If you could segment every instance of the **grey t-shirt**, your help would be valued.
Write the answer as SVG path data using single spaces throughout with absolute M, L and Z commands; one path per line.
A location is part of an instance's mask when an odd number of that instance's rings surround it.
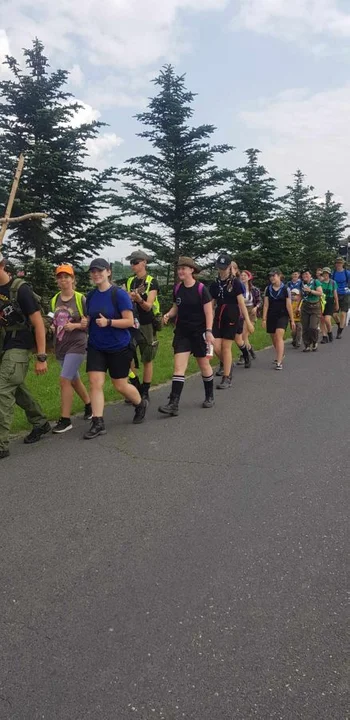
M 85 354 L 87 343 L 87 331 L 76 329 L 70 332 L 63 329 L 67 322 L 79 323 L 81 319 L 74 296 L 69 300 L 63 301 L 60 294 L 56 302 L 53 323 L 55 331 L 55 342 L 54 340 L 56 358 L 62 361 L 67 353 Z M 83 300 L 83 306 L 84 314 L 86 311 L 85 297 Z

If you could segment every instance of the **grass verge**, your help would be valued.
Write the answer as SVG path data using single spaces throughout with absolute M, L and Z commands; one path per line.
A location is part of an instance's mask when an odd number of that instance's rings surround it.
M 60 414 L 60 399 L 59 382 L 60 366 L 51 354 L 48 362 L 49 370 L 46 376 L 39 377 L 35 375 L 31 366 L 27 376 L 26 384 L 29 390 L 38 401 L 49 420 L 57 420 Z M 159 350 L 154 365 L 154 374 L 153 385 L 161 384 L 171 379 L 173 371 L 173 353 L 172 348 L 173 328 L 167 327 L 159 335 Z M 258 319 L 252 342 L 254 348 L 258 350 L 271 345 L 270 337 L 261 327 L 261 323 Z M 11 432 L 15 434 L 27 428 L 28 426 L 24 413 L 16 406 Z M 105 386 L 105 394 L 106 402 L 116 401 L 121 397 L 114 389 L 108 377 Z M 75 395 L 72 414 L 82 412 L 82 403 Z M 189 375 L 197 371 L 197 362 L 191 357 L 187 373 Z M 83 382 L 88 386 L 88 380 L 84 369 L 81 374 Z M 236 358 L 238 354 L 237 347 L 235 345 L 233 353 Z M 218 364 L 214 358 L 213 365 Z

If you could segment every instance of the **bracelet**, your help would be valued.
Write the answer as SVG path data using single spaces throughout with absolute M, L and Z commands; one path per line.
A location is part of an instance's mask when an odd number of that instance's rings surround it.
M 108 319 L 107 326 L 110 327 L 112 326 L 112 319 Z
M 212 333 L 212 329 L 206 329 L 205 332 L 208 333 Z

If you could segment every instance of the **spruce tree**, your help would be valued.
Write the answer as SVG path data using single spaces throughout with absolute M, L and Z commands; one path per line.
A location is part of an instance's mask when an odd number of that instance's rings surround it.
M 320 219 L 321 229 L 325 245 L 332 253 L 336 253 L 342 241 L 344 241 L 344 235 L 345 231 L 349 226 L 347 222 L 348 216 L 344 210 L 342 204 L 338 203 L 333 200 L 334 195 L 328 190 L 325 195 L 324 201 L 320 207 Z
M 133 229 L 132 242 L 152 252 L 157 259 L 173 265 L 180 255 L 188 255 L 194 258 L 204 258 L 208 251 L 222 193 L 222 187 L 231 175 L 228 170 L 218 168 L 214 161 L 215 156 L 227 153 L 231 148 L 227 145 L 211 145 L 209 141 L 215 130 L 213 125 L 191 126 L 190 121 L 193 115 L 194 94 L 185 88 L 185 76 L 177 76 L 172 65 L 164 67 L 153 82 L 159 91 L 150 101 L 146 111 L 137 115 L 137 120 L 146 128 L 137 135 L 149 142 L 152 149 L 149 153 L 129 159 L 121 172 L 125 179 L 123 183 L 125 196 L 119 196 L 115 201 L 126 217 L 138 220 L 138 226 Z
M 1 168 L 0 185 L 0 208 L 5 207 L 18 157 L 22 151 L 25 156 L 25 165 L 13 211 L 13 216 L 37 211 L 48 212 L 49 220 L 24 222 L 14 226 L 7 243 L 21 261 L 25 261 L 31 257 L 56 262 L 63 260 L 76 262 L 112 243 L 116 236 L 117 226 L 115 216 L 109 215 L 101 219 L 99 212 L 107 208 L 107 186 L 113 175 L 113 168 L 100 172 L 86 166 L 87 150 L 86 142 L 97 137 L 103 123 L 94 121 L 75 127 L 72 121 L 80 106 L 65 89 L 69 73 L 63 70 L 51 72 L 42 43 L 36 39 L 30 49 L 24 50 L 25 66 L 24 71 L 14 57 L 7 57 L 5 63 L 12 73 L 11 79 L 0 81 L 0 164 Z

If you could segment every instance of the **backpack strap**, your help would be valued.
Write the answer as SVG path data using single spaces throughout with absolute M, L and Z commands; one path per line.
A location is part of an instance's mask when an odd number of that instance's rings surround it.
M 204 284 L 201 282 L 199 282 L 198 285 L 198 292 L 201 298 L 202 298 L 204 288 Z
M 176 284 L 174 288 L 174 292 L 175 296 L 176 296 L 180 288 L 182 283 L 180 282 Z
M 92 297 L 96 291 L 96 289 L 91 289 L 93 290 L 89 291 L 86 297 L 86 310 L 88 316 L 89 314 L 89 305 Z
M 11 303 L 17 303 L 17 297 L 19 289 L 24 285 L 29 285 L 21 278 L 15 278 L 11 283 L 9 291 L 10 295 L 10 299 Z

